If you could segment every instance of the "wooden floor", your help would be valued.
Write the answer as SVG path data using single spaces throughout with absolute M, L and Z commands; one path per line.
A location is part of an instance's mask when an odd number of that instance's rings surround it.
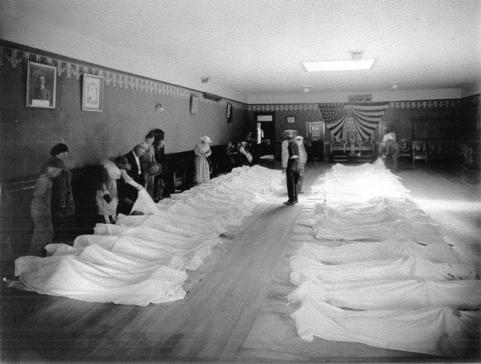
M 308 193 L 300 196 L 300 204 L 294 207 L 285 207 L 278 201 L 262 206 L 235 231 L 235 237 L 224 241 L 196 272 L 191 272 L 185 286 L 189 292 L 185 299 L 178 302 L 140 307 L 90 303 L 20 291 L 2 286 L 1 347 L 3 361 L 156 361 L 187 360 L 252 362 L 257 361 L 341 361 L 428 360 L 433 358 L 416 354 L 375 348 L 360 344 L 335 342 L 317 339 L 312 343 L 303 342 L 296 333 L 294 322 L 289 315 L 298 307 L 294 305 L 287 306 L 286 296 L 295 288 L 288 281 L 289 258 L 302 241 L 313 240 L 312 231 L 301 222 L 312 210 Z M 404 184 L 413 191 L 413 196 L 432 216 L 440 221 L 451 238 L 461 240 L 470 247 L 479 251 L 481 231 L 481 210 L 477 210 L 480 201 L 479 180 L 471 174 L 440 173 L 427 168 L 415 168 L 410 167 L 399 172 Z M 328 169 L 330 165 L 318 163 L 307 168 L 305 186 L 309 186 L 317 177 Z M 453 209 L 450 203 L 444 201 L 455 201 L 459 209 Z

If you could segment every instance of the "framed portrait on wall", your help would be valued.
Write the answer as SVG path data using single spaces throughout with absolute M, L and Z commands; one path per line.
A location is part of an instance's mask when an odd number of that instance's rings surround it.
M 296 121 L 295 116 L 289 116 L 287 117 L 286 118 L 286 122 L 290 124 L 294 124 Z
M 56 67 L 30 61 L 29 60 L 27 70 L 27 85 L 26 106 L 30 107 L 51 109 L 55 109 L 56 105 L 56 91 L 57 69 Z
M 228 123 L 232 122 L 233 118 L 233 112 L 232 114 L 233 108 L 232 110 L 232 105 L 231 103 L 227 103 L 226 108 L 226 118 Z
M 193 114 L 197 114 L 198 110 L 199 100 L 199 96 L 193 94 L 191 95 L 190 104 L 190 113 Z
M 103 109 L 103 95 L 104 81 L 102 77 L 95 75 L 85 73 L 83 74 L 82 97 L 82 111 L 94 111 L 101 112 Z

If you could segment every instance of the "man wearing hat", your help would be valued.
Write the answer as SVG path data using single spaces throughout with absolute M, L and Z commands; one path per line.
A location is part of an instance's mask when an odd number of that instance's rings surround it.
M 69 157 L 69 149 L 67 145 L 63 143 L 59 143 L 52 148 L 50 154 L 52 159 L 56 159 L 62 167 L 62 170 L 58 177 L 53 180 L 52 193 L 52 200 L 51 207 L 52 209 L 53 225 L 55 229 L 55 235 L 54 237 L 56 242 L 64 242 L 70 240 L 71 237 L 69 231 L 73 229 L 74 226 L 73 217 L 75 213 L 75 206 L 72 189 L 72 174 L 65 164 L 65 160 Z
M 286 177 L 288 196 L 288 200 L 283 204 L 290 206 L 295 204 L 298 202 L 297 191 L 297 185 L 299 177 L 299 145 L 293 140 L 294 132 L 291 130 L 286 130 L 284 133 L 285 140 L 282 145 L 282 163 L 283 173 L 286 172 Z

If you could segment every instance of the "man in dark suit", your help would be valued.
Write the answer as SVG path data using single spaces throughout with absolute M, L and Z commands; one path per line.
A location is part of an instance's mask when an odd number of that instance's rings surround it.
M 127 174 L 136 182 L 141 186 L 145 185 L 144 173 L 143 173 L 140 161 L 140 156 L 145 153 L 145 148 L 143 144 L 138 144 L 128 153 L 124 156 L 128 163 L 126 167 Z M 138 195 L 138 189 L 127 183 L 121 178 L 117 183 L 119 199 L 118 213 L 129 214 L 131 207 L 136 200 Z
M 288 195 L 288 200 L 284 204 L 289 206 L 298 203 L 297 190 L 297 186 L 299 178 L 299 146 L 293 138 L 294 134 L 291 130 L 285 132 L 285 141 L 283 141 L 282 150 L 282 166 L 283 170 L 286 174 L 286 178 Z
M 127 153 L 125 156 L 131 168 L 126 172 L 138 183 L 144 186 L 145 182 L 144 175 L 141 165 L 140 158 L 145 152 L 145 146 L 142 144 L 137 144 L 131 152 Z

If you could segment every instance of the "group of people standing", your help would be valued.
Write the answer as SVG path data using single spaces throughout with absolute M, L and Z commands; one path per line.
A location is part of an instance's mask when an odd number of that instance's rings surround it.
M 164 133 L 159 129 L 154 129 L 145 136 L 145 140 L 134 147 L 129 153 L 115 158 L 102 161 L 98 169 L 98 175 L 96 179 L 96 198 L 97 212 L 100 220 L 106 223 L 115 223 L 118 213 L 129 214 L 140 190 L 145 189 L 156 202 L 163 197 L 166 183 L 166 168 L 164 146 Z M 72 174 L 66 166 L 65 161 L 69 155 L 69 149 L 66 144 L 60 143 L 52 148 L 49 158 L 43 168 L 34 188 L 33 197 L 31 204 L 31 214 L 34 225 L 34 230 L 28 254 L 38 256 L 43 254 L 45 246 L 55 241 L 68 241 L 74 225 L 75 205 L 72 189 Z
M 145 189 L 152 198 L 156 202 L 163 198 L 166 181 L 166 169 L 164 145 L 164 134 L 158 129 L 154 129 L 145 136 L 144 142 L 138 144 L 129 152 L 112 160 L 105 160 L 101 162 L 103 169 L 102 177 L 99 182 L 96 199 L 98 209 L 98 213 L 106 223 L 116 223 L 116 217 L 118 213 L 129 214 L 137 198 L 139 190 Z

